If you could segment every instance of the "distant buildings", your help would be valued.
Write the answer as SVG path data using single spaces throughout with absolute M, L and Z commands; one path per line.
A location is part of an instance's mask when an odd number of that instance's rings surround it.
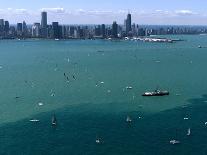
M 131 21 L 131 14 L 128 14 L 127 17 L 126 22 L 125 20 L 126 24 L 126 35 L 128 36 L 132 35 L 130 34 L 132 30 L 131 24 L 132 26 Z
M 59 22 L 53 22 L 50 24 L 48 24 L 47 17 L 47 12 L 43 11 L 41 14 L 41 22 L 36 22 L 32 25 L 27 25 L 25 21 L 16 23 L 18 25 L 10 25 L 9 21 L 5 21 L 4 19 L 0 19 L 0 39 L 4 39 L 27 38 L 33 38 L 56 39 L 91 39 L 98 38 L 103 39 L 107 38 L 120 39 L 127 37 L 129 38 L 141 36 L 157 35 L 176 34 L 198 34 L 207 33 L 207 27 L 197 26 L 198 27 L 182 26 L 145 26 L 143 25 L 141 26 L 134 23 L 132 25 L 132 16 L 129 12 L 123 24 L 118 25 L 116 21 L 113 22 L 113 24 L 109 25 L 102 24 L 98 25 L 60 25 Z
M 114 20 L 112 27 L 112 38 L 118 38 L 118 25 Z
M 40 32 L 41 26 L 40 28 L 40 23 L 34 23 L 32 27 L 32 37 L 36 38 L 40 37 Z
M 52 38 L 59 39 L 60 37 L 60 32 L 59 34 L 60 29 L 59 24 L 58 22 L 52 22 L 52 33 L 50 37 Z

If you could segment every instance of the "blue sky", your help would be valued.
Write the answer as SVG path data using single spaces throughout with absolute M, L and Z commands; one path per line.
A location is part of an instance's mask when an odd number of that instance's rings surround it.
M 207 0 L 141 0 L 77 0 L 11 0 L 6 1 L 4 0 L 0 0 L 0 17 L 10 21 L 10 23 L 14 23 L 25 20 L 27 23 L 40 22 L 40 12 L 44 10 L 48 11 L 48 22 L 57 21 L 63 24 L 97 24 L 102 23 L 111 24 L 115 19 L 118 23 L 122 23 L 125 17 L 128 10 L 132 13 L 133 21 L 139 24 L 182 24 L 199 25 L 207 25 L 207 13 L 206 9 L 207 5 Z

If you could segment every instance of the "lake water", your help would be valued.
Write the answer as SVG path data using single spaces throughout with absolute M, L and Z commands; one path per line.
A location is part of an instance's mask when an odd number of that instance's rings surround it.
M 59 154 L 64 155 L 128 155 L 175 154 L 198 155 L 207 154 L 207 127 L 205 123 L 207 119 L 207 73 L 206 69 L 207 63 L 207 48 L 198 48 L 198 45 L 207 46 L 207 36 L 189 36 L 170 36 L 168 37 L 184 39 L 184 41 L 173 43 L 150 43 L 127 41 L 84 40 L 64 41 L 38 40 L 26 40 L 22 41 L 12 40 L 0 40 L 0 47 L 0 154 L 5 155 L 47 155 L 54 155 Z M 148 98 L 140 96 L 143 92 L 154 90 L 158 88 L 171 91 L 169 96 Z M 51 118 L 55 113 L 59 124 L 55 128 L 51 126 Z M 178 139 L 181 143 L 177 145 L 170 145 L 170 139 Z M 126 116 L 131 116 L 132 123 L 126 123 Z M 97 137 L 101 138 L 102 143 L 97 145 L 95 141 Z M 188 127 L 191 128 L 191 136 L 186 136 Z M 31 119 L 39 119 L 39 123 L 30 122 Z M 134 88 L 130 90 L 126 90 L 127 85 Z M 184 120 L 185 116 L 189 120 Z

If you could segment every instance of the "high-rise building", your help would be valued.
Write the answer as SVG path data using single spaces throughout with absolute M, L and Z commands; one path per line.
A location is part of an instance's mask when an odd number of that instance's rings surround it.
M 118 25 L 114 20 L 112 27 L 112 36 L 113 38 L 117 38 L 118 36 Z
M 59 34 L 59 23 L 57 22 L 52 22 L 52 29 L 53 31 L 52 38 L 58 39 L 60 37 Z
M 35 37 L 40 37 L 40 23 L 34 23 L 32 27 L 32 36 Z
M 47 28 L 47 12 L 42 12 L 41 15 L 41 28 Z
M 6 21 L 4 23 L 4 30 L 7 34 L 9 31 L 9 27 L 10 29 L 9 23 L 10 22 Z
M 48 36 L 47 25 L 47 12 L 42 12 L 41 15 L 41 35 L 44 39 L 45 38 Z
M 132 29 L 131 24 L 132 26 L 131 21 L 131 15 L 130 12 L 127 16 L 126 23 L 126 32 L 127 36 Z
M 100 36 L 101 34 L 101 26 L 99 25 L 95 27 L 95 36 Z
M 0 33 L 4 31 L 4 19 L 0 19 Z
M 22 31 L 23 33 L 22 29 L 23 31 L 23 24 L 21 23 L 17 23 L 17 34 L 18 36 L 22 36 Z
M 75 27 L 74 26 L 70 26 L 69 36 L 71 37 L 75 37 L 74 36 Z
M 101 35 L 104 39 L 106 36 L 106 31 L 105 24 L 102 24 L 101 27 Z
M 23 24 L 21 23 L 17 23 L 17 31 L 22 32 Z
M 23 33 L 23 36 L 26 36 L 27 34 L 27 25 L 25 21 L 23 21 L 22 29 Z

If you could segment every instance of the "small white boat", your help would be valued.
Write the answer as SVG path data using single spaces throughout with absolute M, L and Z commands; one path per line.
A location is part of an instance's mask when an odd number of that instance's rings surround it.
M 126 121 L 126 122 L 131 123 L 132 121 L 132 120 L 128 115 Z
M 127 86 L 126 89 L 129 90 L 133 88 L 131 86 Z
M 187 136 L 190 136 L 191 134 L 191 129 L 189 128 L 187 132 Z
M 185 116 L 184 120 L 188 120 L 190 118 L 186 117 Z
M 35 119 L 31 119 L 30 122 L 39 122 L 39 120 Z
M 97 138 L 95 142 L 98 144 L 100 144 L 101 143 L 101 139 L 99 138 Z
M 102 82 L 99 83 L 104 84 L 103 80 Z
M 176 140 L 170 140 L 170 144 L 175 145 L 176 144 L 180 144 L 180 141 Z
M 154 62 L 159 63 L 162 61 L 157 60 Z
M 38 103 L 39 106 L 43 106 L 44 104 L 41 102 Z

